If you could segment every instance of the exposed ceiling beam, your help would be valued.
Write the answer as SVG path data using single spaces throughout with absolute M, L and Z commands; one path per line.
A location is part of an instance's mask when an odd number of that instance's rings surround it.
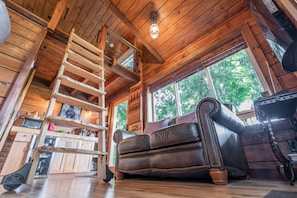
M 55 30 L 59 22 L 63 12 L 66 7 L 67 4 L 67 0 L 59 0 L 56 5 L 55 9 L 51 18 L 48 24 L 48 28 L 51 30 Z
M 161 55 L 150 45 L 138 31 L 134 26 L 121 12 L 110 0 L 105 0 L 105 3 L 108 4 L 109 7 L 118 17 L 131 31 L 140 41 L 152 54 L 160 63 L 164 63 L 165 61 Z

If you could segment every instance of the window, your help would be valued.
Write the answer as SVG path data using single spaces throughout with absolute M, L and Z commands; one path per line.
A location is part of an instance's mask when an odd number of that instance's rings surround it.
M 205 74 L 205 70 L 196 73 L 182 80 L 177 83 L 178 89 L 178 93 L 180 102 L 181 112 L 182 115 L 190 112 L 194 110 L 198 102 L 203 98 L 208 96 L 212 96 L 211 91 L 207 83 L 207 79 Z
M 134 63 L 134 54 L 131 54 L 128 58 L 124 60 L 121 64 L 127 68 L 133 71 Z
M 154 113 L 154 120 L 160 120 L 167 117 L 175 117 L 173 116 L 177 115 L 176 102 L 175 93 L 174 89 L 173 84 L 169 84 L 168 86 L 164 87 L 153 93 Z
M 280 45 L 276 42 L 270 39 L 267 39 L 268 42 L 270 46 L 274 52 L 280 62 L 282 62 L 282 59 L 284 55 L 285 51 L 285 49 Z
M 259 98 L 264 89 L 245 50 L 241 50 L 234 54 L 190 76 L 189 76 L 178 82 L 174 82 L 154 92 L 153 97 L 154 114 L 155 114 L 154 120 L 159 120 L 168 117 L 172 117 L 185 114 L 194 110 L 199 101 L 204 97 L 213 96 L 223 103 L 228 103 L 233 105 L 238 113 L 240 111 L 251 110 L 253 107 L 253 101 Z
M 127 128 L 127 106 L 128 102 L 126 101 L 125 101 L 114 107 L 113 117 L 113 119 L 114 117 L 112 126 L 113 124 L 112 130 L 113 130 L 111 138 L 112 136 L 113 138 L 114 132 L 118 129 L 122 129 L 126 130 Z M 109 166 L 111 166 L 111 167 L 115 165 L 116 153 L 116 145 L 114 141 L 112 139 L 111 141 L 110 152 L 108 153 L 112 154 L 109 159 Z
M 213 84 L 217 97 L 221 102 L 231 104 L 234 106 L 237 112 L 240 111 L 249 110 L 253 108 L 253 100 L 255 100 L 261 96 L 261 94 L 264 90 L 255 72 L 248 56 L 245 50 L 242 50 L 209 67 L 209 69 Z

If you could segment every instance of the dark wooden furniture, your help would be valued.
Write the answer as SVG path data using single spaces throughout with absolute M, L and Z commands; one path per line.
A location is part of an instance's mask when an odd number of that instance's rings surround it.
M 279 119 L 284 118 L 290 120 L 292 124 L 296 126 L 296 119 L 293 117 L 296 111 L 297 103 L 297 92 L 288 92 L 286 93 L 278 94 L 268 97 L 254 101 L 254 105 L 257 118 L 264 126 L 264 129 L 268 134 L 269 139 L 272 150 L 275 156 L 281 164 L 279 167 L 281 174 L 286 177 L 290 180 L 290 184 L 293 185 L 295 181 L 295 173 L 291 161 L 284 156 L 279 147 L 276 138 L 275 138 L 271 122 L 274 119 Z

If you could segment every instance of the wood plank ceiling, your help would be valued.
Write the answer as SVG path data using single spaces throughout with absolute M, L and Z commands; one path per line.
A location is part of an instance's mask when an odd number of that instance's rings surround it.
M 100 36 L 103 24 L 114 33 L 129 42 L 137 46 L 142 51 L 143 69 L 145 69 L 145 64 L 153 62 L 165 62 L 169 58 L 180 51 L 193 42 L 227 21 L 235 15 L 248 7 L 247 0 L 153 0 L 68 0 L 66 7 L 57 26 L 56 31 L 68 35 L 72 28 L 75 28 L 75 33 L 92 44 L 98 46 Z M 36 78 L 42 79 L 50 84 L 54 79 L 60 65 L 66 43 L 62 40 L 47 36 L 36 64 L 37 68 Z M 18 5 L 37 16 L 48 22 L 51 18 L 58 0 L 6 0 L 7 3 L 11 2 Z M 106 84 L 107 99 L 111 99 L 121 91 L 125 90 L 137 82 L 124 76 L 107 67 L 105 74 Z M 118 59 L 127 51 L 131 48 L 111 34 L 110 33 L 106 44 L 105 53 L 108 57 Z M 149 36 L 150 16 L 151 11 L 157 11 L 159 15 L 157 22 L 160 29 L 160 37 L 154 40 Z M 114 43 L 113 47 L 110 43 Z M 137 75 L 138 70 L 135 71 Z

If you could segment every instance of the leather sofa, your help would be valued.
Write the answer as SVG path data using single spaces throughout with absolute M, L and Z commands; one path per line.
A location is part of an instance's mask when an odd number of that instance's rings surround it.
M 211 179 L 214 184 L 226 184 L 229 178 L 242 178 L 248 176 L 248 167 L 245 155 L 240 140 L 239 135 L 245 128 L 243 122 L 230 110 L 224 105 L 214 98 L 204 98 L 198 103 L 195 111 L 189 114 L 171 119 L 166 119 L 155 122 L 147 122 L 143 134 L 139 134 L 122 130 L 117 130 L 114 134 L 113 138 L 117 146 L 115 171 L 116 170 L 116 179 L 123 179 L 130 175 L 137 175 L 159 177 L 207 179 Z

